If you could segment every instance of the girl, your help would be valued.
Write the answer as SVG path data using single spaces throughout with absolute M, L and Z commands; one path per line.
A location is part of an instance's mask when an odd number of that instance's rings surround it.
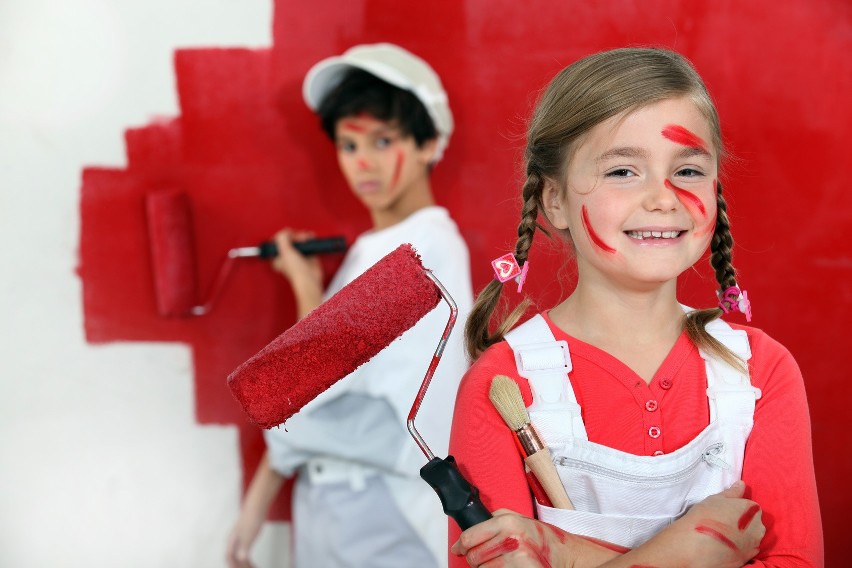
M 467 349 L 476 362 L 463 379 L 456 404 L 450 450 L 495 517 L 462 533 L 451 522 L 451 566 L 743 566 L 821 566 L 822 537 L 812 459 L 808 410 L 800 370 L 786 349 L 756 328 L 729 325 L 718 318 L 723 312 L 742 311 L 751 319 L 747 294 L 739 289 L 731 259 L 732 241 L 718 171 L 724 153 L 717 112 L 701 79 L 684 57 L 663 49 L 619 49 L 586 57 L 559 73 L 542 96 L 529 126 L 522 214 L 514 256 L 519 267 L 525 265 L 536 229 L 549 234 L 536 220 L 541 211 L 555 231 L 571 243 L 577 263 L 578 285 L 566 300 L 507 333 L 522 312 L 522 306 L 490 334 L 490 324 L 504 284 L 495 279 L 479 295 L 466 327 Z M 576 510 L 556 509 L 533 500 L 514 436 L 488 399 L 491 380 L 500 373 L 517 382 L 533 423 L 552 452 L 554 466 Z M 719 287 L 717 307 L 697 311 L 678 304 L 675 280 L 703 255 L 708 246 Z

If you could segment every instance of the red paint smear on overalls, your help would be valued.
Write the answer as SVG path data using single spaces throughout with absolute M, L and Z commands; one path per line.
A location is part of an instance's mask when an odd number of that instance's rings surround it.
M 739 520 L 738 525 L 739 530 L 744 530 L 750 523 L 754 517 L 760 510 L 760 505 L 754 504 L 743 514 Z
M 616 250 L 610 247 L 596 234 L 591 226 L 585 204 L 582 208 L 582 222 L 591 241 L 600 248 L 606 252 L 615 254 Z
M 706 209 L 700 198 L 691 192 L 676 186 L 667 179 L 663 182 L 667 188 L 675 192 L 680 200 L 691 209 L 694 208 L 700 212 L 702 217 L 706 217 Z
M 403 155 L 401 151 L 397 153 L 397 155 L 394 172 L 392 179 L 391 186 L 392 189 L 396 187 L 400 178 L 403 161 Z
M 674 142 L 685 146 L 702 149 L 706 151 L 706 145 L 702 139 L 684 127 L 679 125 L 668 125 L 662 131 L 662 135 L 666 138 Z
M 700 525 L 695 528 L 695 531 L 712 537 L 721 542 L 727 546 L 734 551 L 738 551 L 738 547 L 733 542 L 720 532 L 716 530 L 709 527 L 702 525 Z

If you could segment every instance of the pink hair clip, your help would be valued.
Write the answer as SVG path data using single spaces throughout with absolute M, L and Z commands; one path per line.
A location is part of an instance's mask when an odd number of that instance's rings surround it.
M 752 318 L 752 311 L 751 304 L 746 291 L 742 290 L 737 286 L 731 286 L 720 295 L 719 306 L 725 313 L 730 313 L 738 311 L 744 314 L 748 323 Z
M 518 292 L 520 293 L 527 276 L 529 265 L 528 261 L 521 267 L 512 253 L 508 253 L 490 262 L 495 272 L 496 279 L 503 283 L 514 279 L 518 286 Z

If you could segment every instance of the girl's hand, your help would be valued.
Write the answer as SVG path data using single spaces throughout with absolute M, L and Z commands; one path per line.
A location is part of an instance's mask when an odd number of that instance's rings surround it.
M 721 493 L 711 496 L 693 506 L 686 515 L 674 523 L 673 527 L 685 538 L 689 538 L 691 558 L 690 566 L 725 566 L 740 567 L 755 556 L 759 551 L 759 545 L 766 531 L 762 521 L 760 506 L 756 502 L 743 498 L 746 483 L 739 481 Z
M 469 566 L 488 568 L 506 567 L 553 568 L 575 568 L 597 566 L 619 554 L 618 552 L 566 532 L 545 523 L 525 517 L 504 508 L 493 512 L 493 518 L 466 530 L 449 551 L 458 556 L 465 556 Z
M 227 544 L 226 557 L 228 568 L 254 568 L 250 558 L 250 552 L 263 524 L 264 517 L 260 515 L 255 515 L 248 511 L 243 510 L 236 524 L 230 533 Z

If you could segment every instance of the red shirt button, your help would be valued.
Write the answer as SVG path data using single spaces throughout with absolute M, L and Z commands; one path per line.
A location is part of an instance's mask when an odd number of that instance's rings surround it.
M 664 452 L 661 450 L 657 450 L 651 455 L 656 456 L 664 455 Z
M 658 438 L 661 434 L 661 430 L 659 427 L 653 426 L 655 427 L 650 427 L 648 431 L 648 435 L 652 438 Z
M 668 378 L 664 378 L 660 380 L 660 387 L 667 390 L 671 388 L 672 384 L 672 380 Z
M 645 407 L 647 411 L 651 412 L 655 411 L 658 407 L 658 404 L 656 400 L 649 400 L 645 403 Z

